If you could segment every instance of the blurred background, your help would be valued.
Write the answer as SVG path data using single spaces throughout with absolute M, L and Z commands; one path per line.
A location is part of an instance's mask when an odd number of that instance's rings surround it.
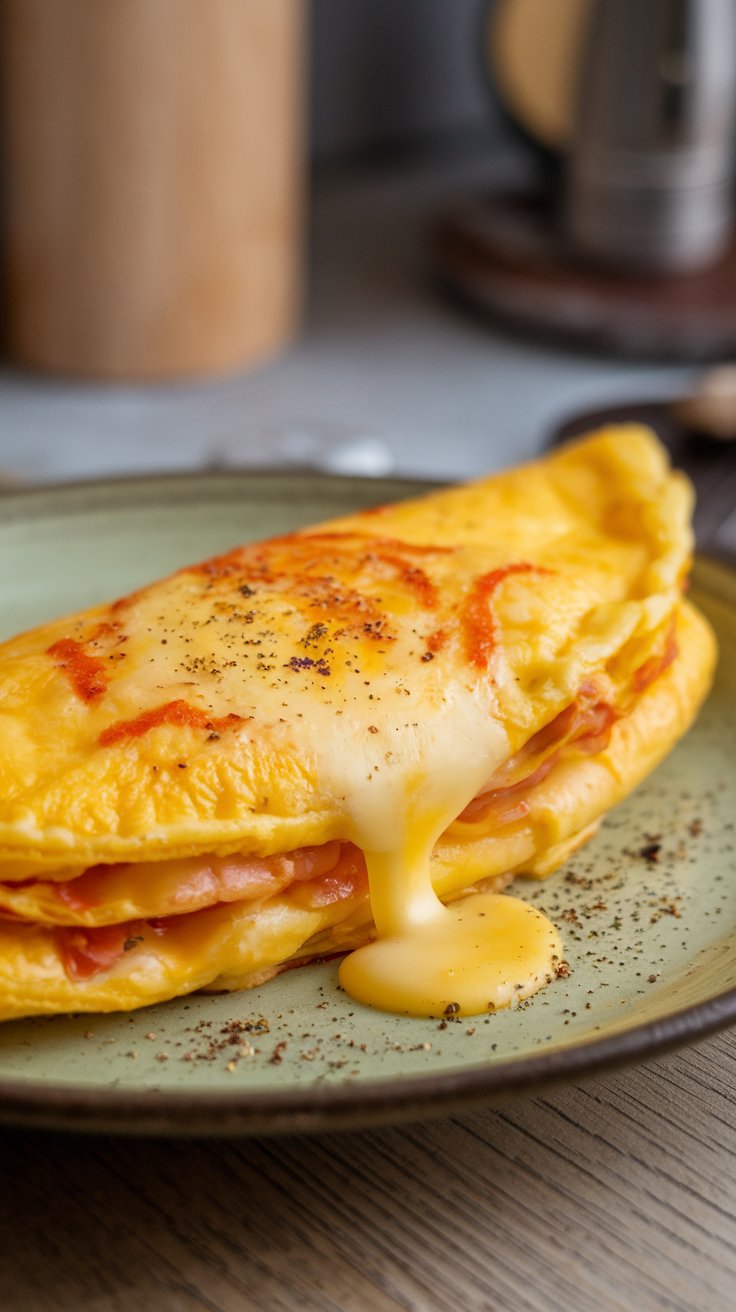
M 207 0 L 115 0 L 1 0 L 4 363 L 0 375 L 0 471 L 12 481 L 71 479 L 144 471 L 283 463 L 371 475 L 401 473 L 444 479 L 468 477 L 532 455 L 580 413 L 647 402 L 661 408 L 700 387 L 705 369 L 731 360 L 736 344 L 736 258 L 731 249 L 735 35 L 731 0 L 495 0 Z M 734 378 L 720 374 L 730 414 Z

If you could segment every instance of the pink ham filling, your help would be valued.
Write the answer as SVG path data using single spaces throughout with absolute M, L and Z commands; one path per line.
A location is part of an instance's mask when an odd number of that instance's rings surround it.
M 340 843 L 335 841 L 319 846 L 301 848 L 291 853 L 264 858 L 233 856 L 220 858 L 211 856 L 180 859 L 166 863 L 166 878 L 175 886 L 172 911 L 180 910 L 184 912 L 218 903 L 245 899 L 254 900 L 272 896 L 294 882 L 315 879 L 333 869 L 340 859 Z M 104 903 L 108 894 L 110 876 L 132 867 L 98 865 L 90 868 L 75 879 L 54 885 L 54 893 L 59 900 L 74 910 L 84 911 Z M 136 881 L 145 886 L 147 876 L 156 879 L 162 868 L 158 863 L 141 863 L 135 867 Z
M 368 891 L 363 854 L 351 844 L 331 843 L 318 847 L 300 849 L 285 855 L 262 859 L 239 857 L 186 859 L 170 864 L 177 877 L 177 903 L 183 907 L 196 899 L 200 906 L 238 900 L 264 899 L 290 886 L 292 900 L 310 909 L 351 899 Z M 522 796 L 546 777 L 569 744 L 586 753 L 601 750 L 607 744 L 616 715 L 606 703 L 574 703 L 543 729 L 493 778 L 498 784 L 479 795 L 458 818 L 464 821 L 477 821 L 493 812 L 499 826 L 527 815 L 529 806 Z M 175 915 L 95 928 L 58 927 L 52 932 L 66 972 L 71 980 L 84 980 L 109 968 L 151 931 L 161 936 L 182 917 Z M 66 884 L 55 885 L 56 895 L 69 906 L 82 911 L 104 900 L 106 876 L 111 868 L 97 866 Z M 534 769 L 507 786 L 500 783 L 536 758 L 539 762 Z M 146 877 L 142 864 L 136 876 Z
M 198 911 L 225 902 L 269 898 L 289 887 L 293 901 L 306 908 L 315 908 L 367 895 L 367 876 L 363 855 L 354 845 L 337 841 L 266 858 L 236 856 L 187 858 L 167 864 L 167 874 L 175 881 L 174 915 L 93 928 L 57 927 L 51 932 L 69 980 L 82 981 L 113 966 L 123 954 L 148 937 L 163 935 L 185 915 L 196 915 Z M 527 742 L 521 750 L 496 773 L 488 785 L 457 818 L 465 823 L 493 817 L 499 827 L 523 818 L 530 810 L 524 795 L 544 780 L 569 747 L 589 755 L 605 749 L 618 714 L 610 705 L 597 699 L 595 685 L 583 685 L 577 699 Z M 69 907 L 81 911 L 103 903 L 111 872 L 124 867 L 95 866 L 69 882 L 53 885 L 54 895 Z M 649 661 L 635 674 L 634 687 L 639 693 L 666 669 L 678 652 L 672 634 L 662 656 Z M 136 878 L 145 880 L 146 864 L 136 865 Z M 147 867 L 158 875 L 161 867 L 151 863 Z
M 85 980 L 112 967 L 123 954 L 143 940 L 146 932 L 161 933 L 159 927 L 150 922 L 139 921 L 118 925 L 101 926 L 91 930 L 82 928 L 57 928 L 53 930 L 54 940 L 68 978 L 74 982 Z
M 367 893 L 367 875 L 362 853 L 352 845 L 334 842 L 318 847 L 300 849 L 287 855 L 264 859 L 243 857 L 209 858 L 205 866 L 201 857 L 175 863 L 184 868 L 190 892 L 202 892 L 201 876 L 212 895 L 205 907 L 236 900 L 259 900 L 291 886 L 293 902 L 307 909 L 322 907 Z M 152 935 L 161 936 L 182 922 L 182 915 L 173 914 L 114 925 L 95 927 L 57 927 L 53 930 L 54 940 L 68 978 L 73 981 L 84 980 L 113 966 L 123 954 Z M 84 891 L 88 897 L 92 886 L 102 892 L 98 882 L 103 868 L 94 868 L 70 883 L 90 880 Z M 68 905 L 81 906 L 65 897 Z M 198 915 L 198 911 L 189 911 L 188 916 Z M 94 905 L 87 900 L 83 906 Z
M 499 770 L 490 783 L 465 809 L 458 818 L 461 822 L 476 822 L 494 813 L 498 824 L 507 824 L 528 814 L 529 805 L 520 794 L 526 794 L 544 780 L 558 762 L 564 750 L 574 745 L 576 750 L 587 755 L 603 751 L 608 744 L 612 727 L 619 716 L 608 703 L 590 700 L 584 693 L 579 700 L 567 707 L 551 722 L 531 738 L 517 754 Z M 510 783 L 503 782 L 520 773 L 521 777 Z M 534 769 L 527 768 L 536 761 Z

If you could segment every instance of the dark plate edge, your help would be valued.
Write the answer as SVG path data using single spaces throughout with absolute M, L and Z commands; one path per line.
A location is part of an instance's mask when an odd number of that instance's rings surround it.
M 508 1063 L 437 1075 L 316 1089 L 242 1095 L 201 1093 L 162 1094 L 154 1089 L 136 1092 L 91 1088 L 30 1086 L 22 1081 L 0 1081 L 0 1125 L 93 1133 L 203 1137 L 325 1132 L 451 1115 L 482 1103 L 499 1103 L 535 1093 L 576 1077 L 590 1078 L 640 1058 L 663 1054 L 695 1038 L 702 1038 L 736 1021 L 736 987 L 716 997 L 651 1022 L 600 1039 Z

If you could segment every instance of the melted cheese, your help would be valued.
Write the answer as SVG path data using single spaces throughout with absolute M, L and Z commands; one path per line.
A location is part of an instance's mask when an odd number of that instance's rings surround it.
M 477 1014 L 502 1008 L 531 995 L 554 977 L 555 967 L 562 954 L 561 940 L 555 928 L 543 913 L 517 899 L 493 893 L 478 893 L 445 908 L 434 893 L 429 876 L 428 853 L 419 851 L 412 861 L 404 855 L 370 856 L 368 862 L 371 904 L 378 940 L 351 953 L 340 966 L 339 983 L 356 1000 L 386 1011 L 422 1016 Z
M 371 908 L 378 940 L 350 954 L 340 966 L 339 983 L 357 1001 L 391 1012 L 430 1016 L 446 1013 L 470 1015 L 501 1008 L 531 995 L 554 977 L 555 963 L 562 955 L 561 941 L 555 928 L 541 912 L 515 899 L 494 894 L 478 894 L 445 908 L 436 895 L 430 873 L 430 856 L 438 838 L 483 784 L 496 737 L 496 726 L 489 716 L 479 721 L 474 697 L 460 698 L 445 725 L 441 744 L 435 744 L 432 770 L 406 770 L 372 793 L 361 778 L 353 778 L 350 797 L 354 828 L 353 839 L 364 850 L 368 872 Z
M 541 912 L 518 899 L 500 894 L 474 894 L 446 908 L 439 901 L 433 915 L 406 925 L 406 909 L 402 917 L 405 928 L 353 952 L 341 963 L 339 981 L 352 998 L 382 1010 L 419 1016 L 472 1015 L 503 1008 L 530 996 L 553 979 L 562 953 L 561 940 L 554 926 Z M 381 900 L 373 898 L 373 905 L 381 907 Z
M 676 610 L 690 549 L 690 493 L 649 434 L 617 429 L 496 479 L 244 548 L 192 567 L 112 604 L 52 624 L 0 646 L 0 881 L 70 878 L 93 865 L 154 863 L 239 853 L 264 857 L 337 841 L 354 843 L 365 854 L 378 941 L 344 962 L 341 978 L 349 992 L 380 1007 L 435 1014 L 451 1004 L 468 1013 L 526 996 L 550 978 L 560 939 L 539 913 L 506 898 L 442 908 L 430 877 L 430 856 L 444 897 L 483 877 L 519 868 L 598 818 L 618 785 L 609 772 L 590 804 L 577 782 L 578 805 L 536 806 L 495 870 L 476 868 L 460 847 L 482 852 L 483 824 L 452 823 L 529 739 L 569 706 L 586 680 L 603 675 L 614 698 L 660 649 Z M 131 950 L 110 972 L 110 994 L 101 976 L 69 990 L 47 985 L 54 1006 L 140 1005 L 211 983 L 229 987 L 302 951 L 298 931 L 278 943 L 276 906 L 185 915 L 160 945 Z M 671 692 L 656 740 L 671 743 L 693 712 L 708 679 L 709 654 L 681 706 Z M 30 1002 L 32 970 L 15 963 L 11 985 L 18 1008 L 45 1009 L 41 988 Z M 340 920 L 336 911 L 301 919 L 312 935 Z M 38 958 L 52 971 L 51 935 L 34 929 Z M 246 916 L 255 947 L 241 960 L 238 934 Z M 166 954 L 181 940 L 187 951 L 167 977 Z M 196 949 L 205 924 L 216 926 L 203 960 Z M 268 962 L 256 945 L 274 915 Z M 629 761 L 621 793 L 640 767 Z

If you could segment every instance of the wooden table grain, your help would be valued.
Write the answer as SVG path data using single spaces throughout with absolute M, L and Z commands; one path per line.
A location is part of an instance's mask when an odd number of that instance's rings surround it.
M 160 1141 L 72 1137 L 6 1130 L 0 1137 L 2 1156 L 0 1223 L 0 1306 L 4 1312 L 338 1312 L 658 1312 L 728 1312 L 736 1307 L 736 1105 L 733 1095 L 736 1033 L 731 1031 L 636 1068 L 623 1069 L 598 1081 L 458 1117 L 393 1128 L 302 1138 L 226 1141 Z

